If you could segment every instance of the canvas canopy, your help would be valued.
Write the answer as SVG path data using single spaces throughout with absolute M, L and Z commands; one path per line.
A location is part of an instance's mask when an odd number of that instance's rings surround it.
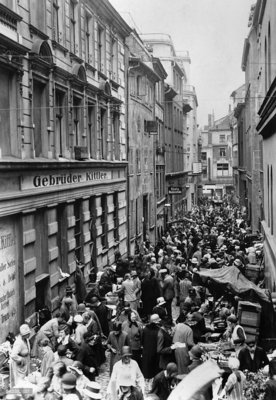
M 203 269 L 199 271 L 196 275 L 195 280 L 199 285 L 203 285 L 208 287 L 217 286 L 218 292 L 222 290 L 228 290 L 233 294 L 245 299 L 257 300 L 261 301 L 270 302 L 270 300 L 264 289 L 260 288 L 252 282 L 247 279 L 235 266 L 228 266 L 223 268 L 213 269 Z

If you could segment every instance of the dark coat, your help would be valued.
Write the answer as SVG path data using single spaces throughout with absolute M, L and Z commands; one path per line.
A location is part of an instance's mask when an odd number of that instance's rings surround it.
M 108 322 L 109 315 L 109 311 L 107 307 L 102 303 L 101 302 L 98 306 L 94 307 L 93 306 L 93 310 L 97 316 L 101 326 L 103 334 L 107 337 L 108 337 L 109 333 L 109 320 Z
M 143 315 L 147 315 L 151 314 L 154 307 L 157 303 L 157 298 L 161 296 L 160 292 L 161 292 L 159 284 L 157 279 L 155 278 L 145 278 L 141 283 L 141 299 L 143 303 Z
M 99 375 L 98 374 L 98 369 L 99 365 L 97 365 L 97 361 L 96 352 L 94 347 L 85 342 L 83 342 L 80 347 L 79 351 L 77 355 L 76 360 L 81 362 L 82 363 L 84 367 L 83 371 L 86 376 L 87 376 L 89 380 L 95 380 L 95 376 Z M 91 367 L 95 368 L 95 372 L 91 373 L 90 370 Z
M 243 370 L 247 370 L 251 372 L 256 372 L 260 369 L 262 369 L 265 365 L 269 364 L 269 361 L 265 351 L 260 347 L 256 347 L 253 359 L 252 359 L 248 348 L 246 347 L 241 349 L 239 353 L 238 358 L 240 362 L 240 370 L 245 371 Z
M 168 363 L 173 362 L 175 362 L 174 353 L 174 352 L 171 348 L 172 342 L 172 338 L 170 334 L 163 328 L 161 328 L 158 333 L 157 350 L 158 356 L 159 354 L 159 368 L 162 370 L 166 369 Z
M 150 379 L 154 377 L 159 371 L 159 356 L 157 352 L 157 347 L 158 333 L 160 329 L 155 323 L 150 323 L 145 326 L 142 337 L 142 345 L 143 349 L 142 356 L 142 373 L 146 379 Z
M 152 388 L 150 392 L 156 394 L 159 398 L 161 400 L 167 400 L 171 392 L 170 383 L 170 379 L 166 378 L 164 371 L 161 371 L 154 377 L 152 385 Z

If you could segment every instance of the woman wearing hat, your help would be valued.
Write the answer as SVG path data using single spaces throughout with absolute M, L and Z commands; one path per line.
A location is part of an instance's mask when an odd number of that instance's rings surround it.
M 28 375 L 30 367 L 30 346 L 29 339 L 31 331 L 28 324 L 22 324 L 19 329 L 19 334 L 14 342 L 12 350 L 10 356 L 10 375 L 11 387 L 16 385 Z
M 129 346 L 124 346 L 122 349 L 122 356 L 121 360 L 115 363 L 113 369 L 107 389 L 107 393 L 111 398 L 111 400 L 115 400 L 122 399 L 124 392 L 129 395 L 132 394 L 126 390 L 123 386 L 132 386 L 140 389 L 142 393 L 142 397 L 139 397 L 139 399 L 143 399 L 143 395 L 145 392 L 145 381 L 141 371 L 136 361 L 131 358 L 131 351 Z M 138 398 L 134 397 L 135 400 L 138 400 Z

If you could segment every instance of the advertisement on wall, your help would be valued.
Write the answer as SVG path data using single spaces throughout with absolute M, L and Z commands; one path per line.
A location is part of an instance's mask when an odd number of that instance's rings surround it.
M 0 333 L 0 343 L 4 342 L 8 332 L 16 332 L 17 324 L 16 312 L 18 303 L 18 292 L 17 287 L 18 277 L 17 273 L 18 269 L 17 242 L 15 223 L 12 219 L 1 219 L 0 222 L 0 322 L 1 326 Z

